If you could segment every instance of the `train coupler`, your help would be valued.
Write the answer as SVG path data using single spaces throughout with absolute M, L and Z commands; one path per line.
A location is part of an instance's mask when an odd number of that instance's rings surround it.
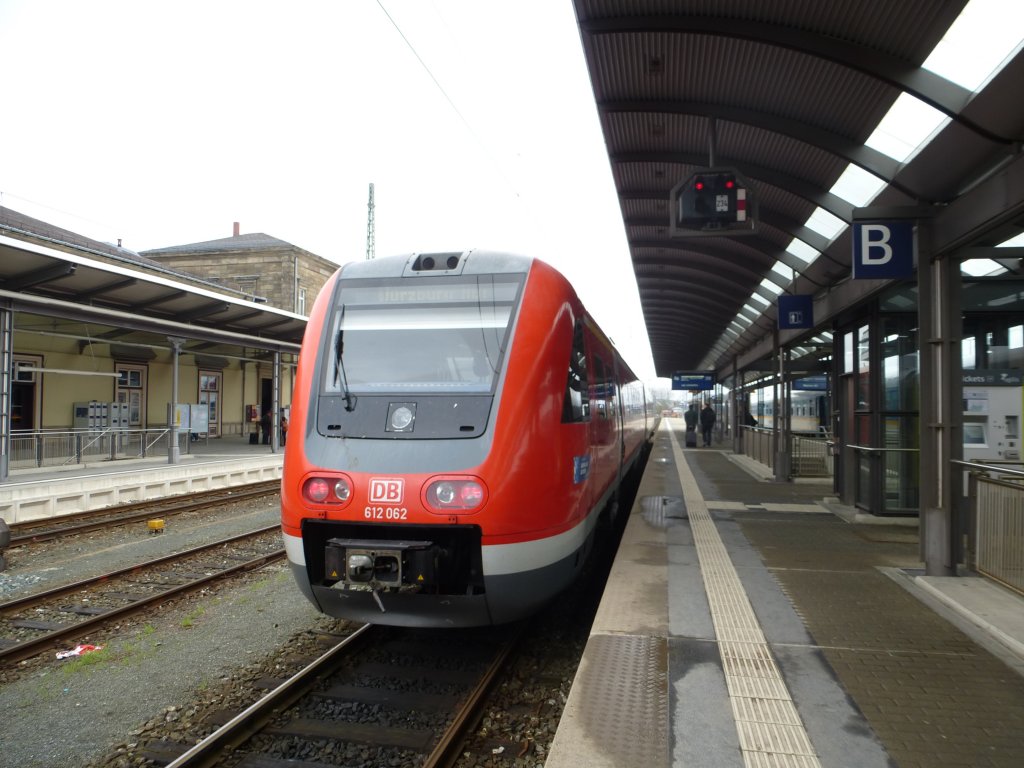
M 383 611 L 378 592 L 383 589 L 400 587 L 404 585 L 422 585 L 434 581 L 433 541 L 425 541 L 346 539 L 334 538 L 327 541 L 324 555 L 325 575 L 329 581 L 369 587 L 373 590 L 376 601 Z

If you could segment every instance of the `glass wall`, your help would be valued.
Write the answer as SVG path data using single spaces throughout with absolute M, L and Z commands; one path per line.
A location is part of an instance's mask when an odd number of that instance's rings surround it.
M 880 327 L 879 356 L 881 369 L 880 428 L 884 452 L 882 460 L 882 514 L 915 514 L 919 507 L 919 472 L 920 464 L 918 346 L 916 318 L 903 315 L 881 315 L 879 323 Z

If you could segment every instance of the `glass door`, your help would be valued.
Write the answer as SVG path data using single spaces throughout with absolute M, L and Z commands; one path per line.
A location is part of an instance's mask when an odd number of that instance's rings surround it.
M 919 512 L 920 427 L 919 372 L 916 319 L 903 315 L 882 315 L 880 320 L 879 349 L 881 387 L 880 408 L 881 446 L 884 450 L 882 466 L 882 507 L 878 513 L 889 515 L 915 515 Z
M 221 421 L 219 397 L 222 386 L 222 373 L 218 371 L 199 371 L 199 388 L 198 401 L 200 405 L 206 405 L 208 409 L 208 433 L 210 437 L 219 437 L 221 433 Z

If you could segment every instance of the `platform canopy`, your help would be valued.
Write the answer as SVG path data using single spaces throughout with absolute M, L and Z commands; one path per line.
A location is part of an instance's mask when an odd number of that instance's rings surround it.
M 306 317 L 196 285 L 164 270 L 158 271 L 126 258 L 124 265 L 99 260 L 108 254 L 92 254 L 83 250 L 69 252 L 38 243 L 18 240 L 0 233 L 0 306 L 17 314 L 16 327 L 18 334 L 35 333 L 78 340 L 83 351 L 95 344 L 111 345 L 114 352 L 131 359 L 149 359 L 152 349 L 168 349 L 170 337 L 187 339 L 186 351 L 209 357 L 282 353 L 296 357 L 306 325 Z
M 850 224 L 855 208 L 871 205 L 933 207 L 937 212 L 937 251 L 969 245 L 996 245 L 1024 230 L 1024 168 L 1019 150 L 1024 133 L 1024 54 L 993 61 L 976 81 L 958 82 L 964 66 L 942 64 L 937 46 L 968 4 L 943 0 L 824 2 L 817 0 L 673 0 L 574 0 L 582 43 L 615 182 L 658 376 L 670 377 L 676 370 L 725 369 L 737 357 L 773 334 L 779 293 L 818 294 L 851 278 Z M 682 180 L 707 167 L 733 167 L 745 176 L 759 205 L 757 231 L 740 236 L 679 237 L 672 231 L 670 193 Z M 996 44 L 974 35 L 974 47 L 958 54 L 972 59 Z

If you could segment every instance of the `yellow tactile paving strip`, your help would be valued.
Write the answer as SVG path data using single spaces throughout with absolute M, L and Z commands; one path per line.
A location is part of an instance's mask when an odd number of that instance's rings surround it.
M 719 536 L 699 488 L 677 441 L 673 438 L 672 445 L 691 528 L 697 551 L 745 764 L 749 768 L 820 768 L 820 763 L 764 636 L 738 575 Z M 672 433 L 672 426 L 663 420 L 663 428 Z

